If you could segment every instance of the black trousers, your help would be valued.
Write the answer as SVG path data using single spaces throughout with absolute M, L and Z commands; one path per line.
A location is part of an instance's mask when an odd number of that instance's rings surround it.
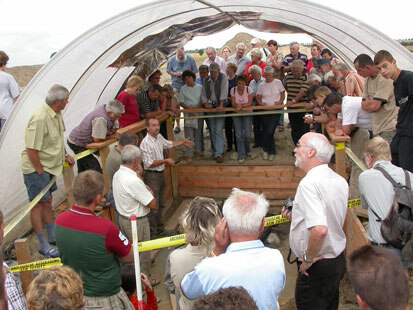
M 99 172 L 102 173 L 102 170 L 100 166 L 99 161 L 92 155 L 94 154 L 91 154 L 87 156 L 78 160 L 77 161 L 78 173 L 88 170 L 94 170 Z M 67 140 L 68 145 L 73 151 L 76 154 L 80 153 L 87 150 L 89 149 L 79 146 L 78 146 L 68 141 Z
M 253 122 L 254 140 L 254 147 L 259 147 L 262 145 L 263 133 L 263 115 L 256 115 L 258 116 L 253 116 Z
M 313 264 L 307 271 L 310 276 L 306 276 L 299 273 L 296 284 L 295 294 L 297 310 L 334 310 L 338 309 L 339 301 L 339 290 L 340 282 L 345 273 L 346 263 L 344 253 L 333 259 L 323 259 Z
M 308 124 L 304 123 L 304 121 L 303 117 L 304 117 L 306 113 L 304 112 L 302 113 L 288 113 L 288 117 L 291 125 L 291 134 L 294 145 L 296 145 L 301 137 L 301 136 L 310 131 L 310 128 Z
M 391 144 L 392 162 L 395 165 L 411 172 L 413 172 L 413 137 L 395 135 L 393 139 Z
M 225 117 L 225 132 L 227 143 L 227 148 L 230 149 L 234 145 L 236 150 L 236 145 L 235 132 L 233 124 L 233 120 L 232 117 Z M 226 114 L 229 114 L 233 112 L 231 112 L 226 112 Z

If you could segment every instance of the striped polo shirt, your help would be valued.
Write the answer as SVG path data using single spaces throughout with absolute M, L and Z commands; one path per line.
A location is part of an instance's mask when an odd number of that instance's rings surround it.
M 111 221 L 99 218 L 91 211 L 85 208 L 74 206 L 69 210 L 59 215 L 56 220 L 56 239 L 58 248 L 63 265 L 69 266 L 79 274 L 83 282 L 84 291 L 84 295 L 90 297 L 107 297 L 119 293 L 121 285 L 120 267 L 118 257 L 123 257 L 127 255 L 131 248 L 131 244 L 128 240 Z
M 309 85 L 308 87 L 307 79 L 306 75 L 303 75 L 298 79 L 293 76 L 292 72 L 289 72 L 286 77 L 285 80 L 285 87 L 287 91 L 288 95 L 287 96 L 287 101 L 290 101 L 296 97 L 301 90 L 303 90 L 307 92 Z M 305 102 L 309 101 L 307 95 L 306 95 L 299 101 L 301 102 Z
M 142 160 L 145 170 L 149 170 L 162 171 L 165 169 L 165 164 L 160 165 L 156 167 L 150 168 L 150 167 L 155 160 L 164 160 L 163 151 L 164 149 L 168 149 L 173 147 L 173 142 L 165 139 L 161 134 L 158 134 L 156 138 L 153 137 L 148 133 L 142 141 L 140 147 L 142 154 Z

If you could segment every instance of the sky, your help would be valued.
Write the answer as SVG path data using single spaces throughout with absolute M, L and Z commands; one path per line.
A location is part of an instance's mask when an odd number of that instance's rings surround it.
M 124 11 L 142 4 L 152 2 L 148 0 L 119 0 L 115 1 L 81 0 L 62 1 L 50 0 L 35 1 L 31 0 L 0 0 L 2 15 L 0 19 L 0 49 L 6 52 L 10 58 L 8 67 L 26 65 L 45 64 L 53 52 L 60 50 L 73 40 L 96 25 Z M 406 26 L 410 24 L 413 5 L 413 0 L 394 0 L 378 5 L 383 1 L 367 0 L 347 0 L 343 1 L 323 0 L 317 0 L 318 3 L 335 9 L 362 21 L 395 39 L 413 38 L 413 28 Z M 214 35 L 215 46 L 220 47 L 237 33 L 243 31 L 266 40 L 274 38 L 281 44 L 286 44 L 293 40 L 304 43 L 311 42 L 310 38 L 305 35 L 272 34 L 255 32 L 240 26 L 235 26 L 230 29 Z M 204 48 L 205 37 L 196 37 L 186 45 L 186 49 Z

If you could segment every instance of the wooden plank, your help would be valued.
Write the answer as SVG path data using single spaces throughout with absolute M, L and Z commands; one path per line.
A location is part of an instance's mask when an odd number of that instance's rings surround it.
M 232 188 L 236 187 L 241 188 L 270 189 L 274 190 L 295 188 L 298 186 L 300 179 L 298 178 L 293 178 L 289 177 L 285 178 L 281 177 L 263 178 L 254 177 L 248 178 L 226 177 L 178 177 L 178 186 L 188 187 L 195 186 L 195 187 L 218 188 Z
M 139 132 L 145 129 L 146 128 L 145 123 L 145 119 L 134 124 L 118 129 L 117 132 L 120 136 L 121 135 L 126 132 L 130 132 L 134 133 Z M 86 148 L 91 149 L 101 149 L 108 146 L 117 141 L 117 139 L 107 139 L 107 140 L 100 142 L 94 142 L 87 145 Z M 164 113 L 156 117 L 159 121 L 163 121 L 170 117 L 167 113 Z
M 22 239 L 17 239 L 14 243 L 16 251 L 16 255 L 18 264 L 22 264 L 31 262 L 32 260 L 31 254 L 30 251 L 29 240 L 26 238 Z M 20 271 L 20 276 L 22 283 L 22 288 L 25 294 L 26 294 L 29 286 L 32 281 L 33 281 L 34 277 L 33 271 L 22 271 L 21 273 Z
M 232 188 L 213 188 L 189 187 L 185 187 L 179 186 L 179 193 L 181 197 L 186 197 L 190 198 L 198 196 L 206 197 L 210 197 L 216 199 L 224 199 L 228 197 L 232 190 Z M 252 192 L 263 193 L 267 199 L 277 200 L 277 199 L 281 200 L 285 200 L 289 197 L 294 197 L 296 189 L 264 189 L 260 190 L 255 188 L 240 188 L 243 190 Z
M 280 166 L 221 166 L 178 166 L 178 173 L 180 177 L 183 176 L 217 176 L 250 177 L 276 177 L 278 176 L 283 177 L 287 176 L 292 177 L 297 177 L 301 178 L 305 175 L 303 171 L 293 166 L 286 166 L 288 167 Z
M 346 255 L 347 257 L 355 250 L 365 245 L 370 244 L 367 238 L 367 234 L 360 220 L 357 216 L 353 209 L 348 209 L 346 220 L 344 225 L 344 229 L 346 236 Z
M 353 208 L 354 211 L 357 216 L 361 217 L 368 218 L 368 212 L 365 208 L 364 210 L 361 206 L 359 207 L 357 207 Z
M 109 183 L 106 166 L 107 158 L 109 154 L 110 151 L 108 146 L 101 149 L 100 149 L 99 153 L 101 158 L 102 170 L 104 178 L 105 184 L 105 191 L 106 195 L 108 195 L 111 187 Z
M 297 103 L 288 107 L 285 105 L 262 106 L 255 106 L 245 107 L 241 110 L 245 111 L 249 111 L 262 110 L 260 111 L 272 110 L 288 108 L 305 108 L 305 103 Z M 210 112 L 216 112 L 218 111 L 214 108 L 205 109 L 207 108 L 203 108 L 199 109 L 183 109 L 182 108 L 181 113 L 187 114 L 189 113 Z M 220 111 L 230 112 L 229 111 L 237 112 L 239 111 L 234 108 L 230 107 L 226 108 L 224 108 Z M 311 109 L 307 111 L 311 112 Z
M 63 177 L 64 179 L 65 188 L 67 196 L 68 205 L 71 207 L 71 206 L 75 205 L 75 201 L 74 199 L 72 187 L 74 178 L 74 174 L 73 167 L 64 167 Z

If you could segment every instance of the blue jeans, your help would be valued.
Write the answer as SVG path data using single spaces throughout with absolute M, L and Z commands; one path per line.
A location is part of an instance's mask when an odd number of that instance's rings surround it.
M 405 270 L 407 270 L 412 264 L 412 262 L 409 262 L 403 259 L 402 256 L 402 249 L 391 247 L 393 246 L 389 246 L 388 249 L 393 252 L 396 256 L 398 256 Z
M 235 135 L 237 143 L 238 159 L 245 159 L 247 154 L 251 152 L 250 145 L 250 141 L 252 125 L 252 116 L 246 116 L 244 117 L 233 117 L 233 122 L 235 129 Z
M 284 126 L 284 112 L 280 114 L 279 124 L 280 126 Z
M 210 128 L 210 135 L 215 149 L 215 153 L 214 157 L 222 156 L 223 155 L 224 147 L 224 143 L 223 130 L 225 122 L 225 120 L 222 116 L 218 118 L 209 118 Z M 208 115 L 214 115 L 217 113 L 208 113 Z
M 263 128 L 262 149 L 270 155 L 275 155 L 276 153 L 274 134 L 275 130 L 279 123 L 280 114 L 272 114 L 268 115 L 264 115 L 262 116 Z

